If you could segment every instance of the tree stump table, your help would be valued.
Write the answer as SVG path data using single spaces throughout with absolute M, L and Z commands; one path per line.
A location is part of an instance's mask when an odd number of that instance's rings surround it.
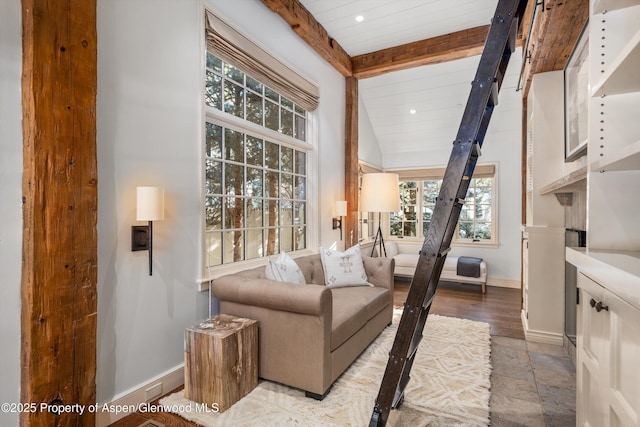
M 258 321 L 221 314 L 186 329 L 184 340 L 185 359 L 184 370 L 185 378 L 184 393 L 186 398 L 196 402 L 206 404 L 219 412 L 223 412 L 254 389 L 258 383 Z

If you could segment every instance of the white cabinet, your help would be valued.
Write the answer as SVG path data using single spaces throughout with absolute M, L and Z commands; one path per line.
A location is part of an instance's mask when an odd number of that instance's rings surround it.
M 583 273 L 578 274 L 578 286 L 580 290 L 580 302 L 578 306 L 577 341 L 577 425 L 605 427 L 612 426 L 640 426 L 640 371 L 637 366 L 640 359 L 640 310 L 615 295 Z
M 530 341 L 561 345 L 563 344 L 564 319 L 564 227 L 523 227 L 523 308 L 521 316 L 526 339 Z

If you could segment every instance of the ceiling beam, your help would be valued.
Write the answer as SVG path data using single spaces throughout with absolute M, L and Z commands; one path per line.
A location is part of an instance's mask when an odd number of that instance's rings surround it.
M 352 57 L 352 68 L 354 76 L 360 79 L 374 77 L 387 73 L 420 66 L 435 64 L 481 54 L 490 25 L 485 25 L 406 44 Z
M 290 25 L 293 31 L 297 34 L 318 53 L 344 76 L 348 77 L 352 75 L 352 71 L 351 58 L 338 42 L 329 36 L 326 30 L 298 0 L 261 0 L 269 9 L 278 14 Z
M 538 9 L 536 14 L 528 44 L 521 81 L 521 86 L 523 90 L 523 97 L 527 97 L 533 75 L 539 73 L 551 71 L 562 70 L 566 64 L 567 60 L 587 21 L 589 9 L 588 0 L 545 0 L 543 9 Z

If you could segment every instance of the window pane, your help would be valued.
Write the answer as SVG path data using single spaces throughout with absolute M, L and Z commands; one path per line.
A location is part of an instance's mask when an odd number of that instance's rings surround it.
M 263 99 L 261 96 L 249 91 L 248 91 L 246 100 L 247 104 L 246 119 L 254 123 L 261 125 L 263 124 Z
M 263 184 L 262 169 L 259 169 L 247 167 L 246 171 L 245 192 L 246 195 L 252 197 L 261 197 L 263 192 Z
M 465 203 L 465 204 L 462 208 L 460 215 L 460 220 L 463 221 L 472 221 L 474 217 L 473 212 L 472 204 Z
M 281 124 L 280 131 L 284 134 L 289 136 L 293 136 L 293 112 L 288 110 L 282 107 L 280 111 L 281 115 Z
M 266 254 L 267 256 L 275 254 L 280 252 L 279 247 L 279 234 L 277 228 L 270 228 L 265 231 L 266 245 L 265 243 L 266 249 Z
M 208 122 L 206 124 L 206 156 L 214 158 L 222 158 L 222 127 Z
M 461 221 L 459 223 L 459 237 L 463 239 L 469 239 L 473 238 L 473 222 Z
M 244 73 L 240 70 L 226 63 L 225 62 L 224 69 L 225 78 L 233 80 L 238 83 L 242 85 L 244 85 Z
M 294 228 L 294 239 L 295 237 L 294 244 L 295 250 L 299 250 L 307 248 L 306 247 L 306 227 L 298 227 Z
M 244 199 L 240 198 L 228 197 L 224 198 L 225 208 L 225 219 L 224 223 L 225 225 L 225 229 L 236 229 L 244 227 Z
M 405 222 L 404 225 L 404 236 L 409 237 L 415 237 L 416 235 L 416 222 Z
M 246 258 L 251 259 L 258 258 L 263 256 L 263 229 L 251 229 L 246 231 Z
M 247 136 L 246 139 L 246 160 L 247 164 L 258 166 L 263 166 L 263 140 L 258 138 Z
M 222 227 L 222 197 L 206 197 L 205 202 L 206 231 L 221 229 Z
M 279 155 L 279 145 L 266 141 L 265 144 L 265 166 L 270 169 L 279 170 L 280 161 L 279 160 L 280 156 Z
M 294 223 L 297 224 L 306 224 L 306 203 L 302 202 L 295 202 L 294 205 Z
M 267 171 L 265 173 L 265 184 L 264 188 L 265 192 L 264 197 L 278 198 L 279 179 L 279 175 L 277 172 Z
M 234 131 L 229 129 L 225 129 L 225 159 L 234 161 L 239 162 L 244 162 L 244 134 L 240 132 Z
M 269 99 L 273 100 L 275 103 L 279 103 L 279 97 L 278 93 L 267 87 L 265 87 L 265 96 Z
M 278 105 L 273 103 L 269 101 L 265 101 L 265 112 L 264 110 L 265 118 L 265 122 L 264 126 L 270 129 L 277 131 L 279 130 L 279 110 Z
M 475 202 L 478 203 L 486 203 L 490 204 L 492 200 L 492 189 L 489 187 L 476 187 L 475 190 Z
M 282 105 L 290 110 L 293 110 L 293 102 L 283 96 L 281 98 L 281 103 Z
M 390 225 L 390 234 L 394 236 L 402 236 L 402 222 L 400 222 L 392 221 Z
M 439 180 L 429 180 L 427 181 L 423 181 L 423 187 L 424 191 L 423 202 L 424 204 L 431 203 L 435 203 L 438 194 L 439 186 Z
M 238 196 L 242 195 L 243 186 L 244 182 L 244 167 L 240 165 L 226 164 L 224 168 L 225 172 L 225 194 Z
M 306 110 L 305 110 L 301 107 L 296 104 L 294 110 L 297 114 L 304 115 L 306 114 Z
M 209 106 L 221 110 L 222 108 L 222 78 L 207 70 L 206 74 L 205 91 L 205 103 Z
M 205 190 L 207 194 L 222 194 L 222 163 L 218 161 L 207 159 L 205 169 L 206 167 L 206 175 Z
M 206 238 L 207 266 L 214 266 L 222 264 L 222 232 L 214 232 L 212 233 L 206 233 Z
M 423 224 L 423 234 L 422 236 L 423 238 L 427 236 L 428 232 L 429 224 L 430 226 L 430 221 L 424 221 Z
M 491 238 L 491 224 L 489 223 L 477 223 L 476 226 L 476 230 L 474 234 L 474 238 L 476 239 L 485 240 L 490 240 Z
M 283 198 L 289 199 L 293 198 L 293 175 L 282 173 L 281 176 L 281 190 L 280 197 Z
M 404 206 L 403 209 L 403 215 L 405 220 L 416 221 L 417 217 L 416 216 L 416 207 L 414 206 Z
M 265 215 L 265 225 L 270 227 L 274 227 L 279 225 L 278 207 L 279 204 L 277 200 L 270 199 L 265 201 L 266 206 Z
M 288 226 L 293 225 L 293 205 L 291 201 L 285 200 L 280 202 L 280 224 L 283 226 Z
M 296 176 L 295 179 L 295 191 L 294 198 L 299 199 L 305 199 L 306 197 L 306 180 L 304 177 Z
M 259 94 L 263 94 L 263 85 L 258 81 L 247 75 L 246 76 L 246 86 Z
M 489 222 L 491 221 L 491 205 L 477 205 L 475 209 L 475 217 L 476 221 Z
M 223 263 L 228 263 L 240 261 L 244 260 L 243 245 L 243 231 L 231 231 L 229 232 L 224 232 L 224 246 Z
M 288 252 L 293 250 L 293 228 L 288 227 L 286 228 L 281 228 L 280 233 L 281 251 Z
M 293 150 L 294 149 L 282 146 L 281 149 L 281 170 L 287 172 L 293 172 Z
M 218 58 L 209 52 L 207 52 L 206 59 L 206 67 L 212 69 L 217 72 L 221 74 L 222 70 L 222 61 Z
M 306 141 L 306 121 L 305 117 L 297 115 L 295 115 L 295 126 L 294 137 L 302 141 Z
M 247 200 L 247 206 L 246 227 L 263 227 L 263 206 L 264 200 L 260 198 L 253 198 Z
M 430 221 L 433 215 L 433 209 L 435 209 L 431 206 L 423 206 L 423 221 Z
M 226 81 L 224 85 L 224 111 L 238 117 L 244 118 L 244 91 L 243 87 L 233 83 Z
M 296 151 L 296 161 L 295 172 L 298 174 L 305 175 L 306 173 L 306 152 Z

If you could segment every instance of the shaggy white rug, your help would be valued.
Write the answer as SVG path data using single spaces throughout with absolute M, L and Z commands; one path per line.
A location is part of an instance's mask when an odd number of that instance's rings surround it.
M 489 325 L 485 323 L 430 314 L 425 329 L 424 336 L 411 372 L 411 379 L 406 389 L 404 402 L 399 409 L 391 411 L 387 426 L 487 426 L 489 421 L 490 375 L 490 340 Z M 159 404 L 189 420 L 205 427 L 236 426 L 364 426 L 368 425 L 396 331 L 400 314 L 396 311 L 393 325 L 385 329 L 381 334 L 334 384 L 323 402 L 307 398 L 302 391 L 263 380 L 257 388 L 223 413 L 211 413 L 197 412 L 195 404 L 184 398 L 182 391 L 161 399 Z

